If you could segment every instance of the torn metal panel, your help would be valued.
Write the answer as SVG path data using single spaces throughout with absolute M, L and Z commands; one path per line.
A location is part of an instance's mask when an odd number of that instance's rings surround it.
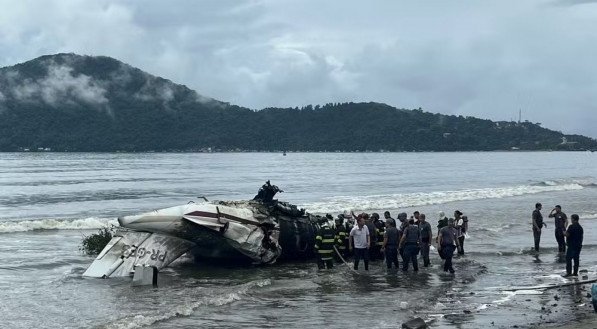
M 83 274 L 83 276 L 94 277 L 106 277 L 129 276 L 133 273 L 135 266 L 154 266 L 159 270 L 165 267 L 189 250 L 195 245 L 192 242 L 174 237 L 144 232 L 126 231 L 128 232 L 117 232 L 112 239 L 102 252 L 91 265 Z

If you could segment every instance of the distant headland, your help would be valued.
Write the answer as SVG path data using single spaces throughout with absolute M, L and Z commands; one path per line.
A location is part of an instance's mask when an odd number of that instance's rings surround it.
M 208 98 L 186 87 L 147 73 L 110 57 L 81 56 L 74 54 L 58 54 L 40 57 L 27 62 L 0 69 L 0 152 L 32 151 L 85 152 L 226 152 L 230 151 L 289 152 L 356 152 L 451 151 L 542 150 L 597 150 L 597 140 L 579 135 L 568 135 L 541 127 L 540 123 L 495 121 L 470 117 L 436 114 L 417 109 L 400 109 L 379 103 L 339 103 L 291 108 L 268 108 L 257 111 Z

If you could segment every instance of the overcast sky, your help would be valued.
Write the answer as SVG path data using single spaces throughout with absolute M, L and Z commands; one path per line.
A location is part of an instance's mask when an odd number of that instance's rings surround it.
M 213 0 L 123 1 L 99 0 L 0 0 L 0 66 L 7 66 L 26 61 L 42 55 L 63 52 L 110 56 L 154 74 L 188 86 L 203 95 L 250 108 L 287 107 L 350 101 L 375 101 L 401 108 L 422 108 L 427 111 L 502 120 L 518 119 L 518 111 L 522 108 L 522 118 L 565 133 L 580 133 L 597 138 L 597 0 L 517 0 L 437 1 L 266 0 L 244 1 Z

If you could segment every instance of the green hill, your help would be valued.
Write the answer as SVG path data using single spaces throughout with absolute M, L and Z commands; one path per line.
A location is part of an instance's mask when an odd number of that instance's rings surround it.
M 532 123 L 497 122 L 469 117 L 441 115 L 417 110 L 397 109 L 381 103 L 347 103 L 284 109 L 272 108 L 255 111 L 202 96 L 187 87 L 149 74 L 112 58 L 59 54 L 38 58 L 24 63 L 0 69 L 0 151 L 15 151 L 43 149 L 57 151 L 197 151 L 201 150 L 306 151 L 443 151 L 501 150 L 597 149 L 597 140 L 577 135 L 564 135 Z

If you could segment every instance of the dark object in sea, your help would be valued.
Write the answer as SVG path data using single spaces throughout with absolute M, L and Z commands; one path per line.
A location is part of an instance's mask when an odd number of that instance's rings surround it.
M 424 329 L 428 328 L 428 327 L 424 320 L 420 318 L 417 317 L 417 318 L 412 319 L 402 324 L 401 328 L 406 329 Z
M 91 234 L 90 236 L 85 236 L 79 249 L 88 255 L 98 255 L 108 243 L 112 238 L 112 228 L 105 227 L 99 229 L 98 233 Z

